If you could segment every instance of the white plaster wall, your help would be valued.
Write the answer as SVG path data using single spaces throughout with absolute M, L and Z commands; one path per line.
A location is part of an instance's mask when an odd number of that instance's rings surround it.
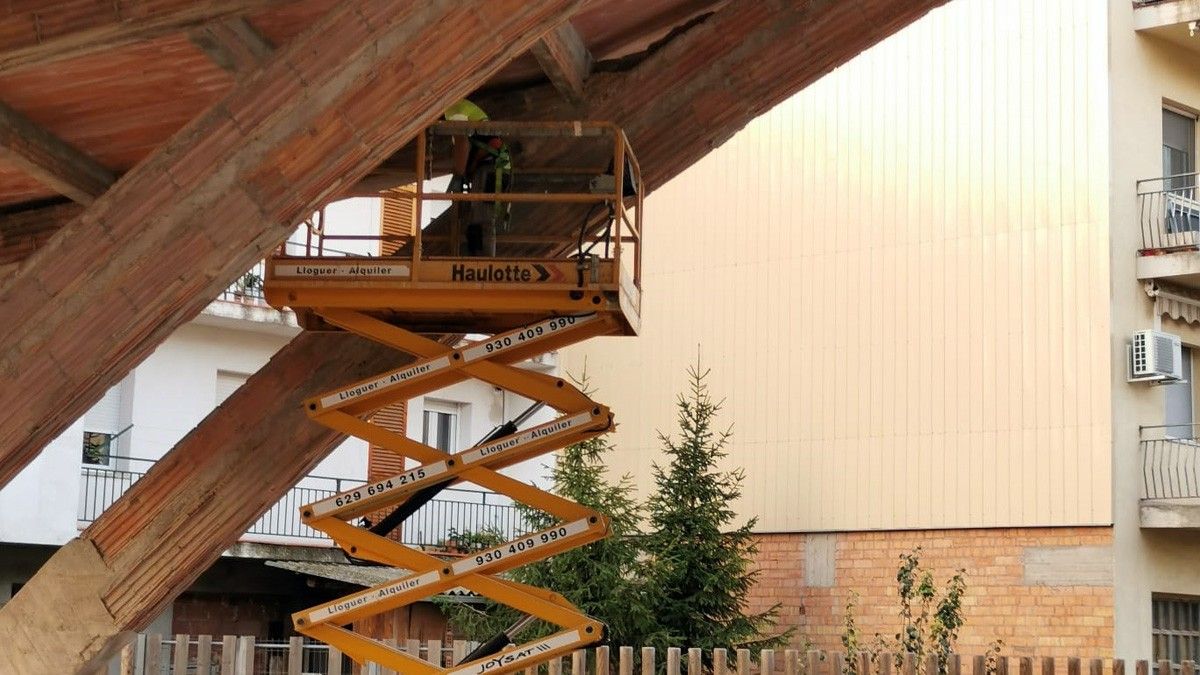
M 0 491 L 0 543 L 26 543 L 60 545 L 79 533 L 76 524 L 77 508 L 80 497 L 80 466 L 83 428 L 82 421 L 76 421 L 60 436 L 49 443 L 46 448 Z

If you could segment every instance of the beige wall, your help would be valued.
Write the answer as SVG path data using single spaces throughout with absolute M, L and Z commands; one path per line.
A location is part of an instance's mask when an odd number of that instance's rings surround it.
M 955 0 L 778 107 L 653 196 L 647 205 L 643 336 L 592 341 L 566 357 L 575 372 L 586 358 L 600 399 L 613 405 L 618 421 L 616 468 L 649 486 L 656 430 L 673 428 L 673 396 L 685 387 L 685 369 L 700 349 L 715 393 L 727 399 L 724 421 L 735 424 L 730 463 L 748 471 L 740 513 L 758 515 L 760 531 L 794 531 L 1100 524 L 1111 523 L 1110 468 L 1107 25 L 1096 0 L 994 2 Z
M 1121 363 L 1129 333 L 1152 326 L 1152 304 L 1135 278 L 1135 256 L 1140 244 L 1135 181 L 1162 175 L 1161 145 L 1162 141 L 1161 110 L 1165 99 L 1200 111 L 1200 41 L 1191 49 L 1133 32 L 1131 4 L 1117 1 L 1110 5 L 1111 31 L 1112 263 L 1112 310 L 1113 334 L 1110 345 L 1113 363 Z M 1138 426 L 1164 423 L 1163 389 L 1124 383 L 1124 372 L 1112 372 L 1113 409 L 1114 503 L 1115 620 L 1116 656 L 1144 659 L 1151 656 L 1151 597 L 1154 592 L 1200 595 L 1200 533 L 1184 530 L 1163 531 L 1143 530 L 1139 524 L 1138 502 L 1142 485 L 1141 457 L 1138 451 Z M 1197 330 L 1164 317 L 1162 329 L 1182 335 L 1185 341 L 1199 347 Z

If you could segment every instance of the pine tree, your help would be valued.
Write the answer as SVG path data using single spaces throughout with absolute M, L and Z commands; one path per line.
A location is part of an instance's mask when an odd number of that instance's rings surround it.
M 658 598 L 659 620 L 675 643 L 707 650 L 720 647 L 768 648 L 784 644 L 793 632 L 774 633 L 778 605 L 758 614 L 746 614 L 747 599 L 758 575 L 752 564 L 757 547 L 752 531 L 756 518 L 734 529 L 733 502 L 740 496 L 744 470 L 719 471 L 716 464 L 725 457 L 732 430 L 717 431 L 714 427 L 723 402 L 712 400 L 705 380 L 710 371 L 701 368 L 699 361 L 689 371 L 689 390 L 677 398 L 678 440 L 660 432 L 659 438 L 669 462 L 665 468 L 655 463 L 652 471 L 657 490 L 647 504 L 652 533 L 646 539 L 649 581 Z
M 635 497 L 631 477 L 623 476 L 615 483 L 609 482 L 604 460 L 612 448 L 604 435 L 566 447 L 559 454 L 547 477 L 551 482 L 553 492 L 604 514 L 610 518 L 611 535 L 605 539 L 561 553 L 549 559 L 515 569 L 509 576 L 514 580 L 558 592 L 587 614 L 606 624 L 611 644 L 642 644 L 657 633 L 656 614 L 641 571 L 638 528 L 642 515 L 641 506 Z M 447 605 L 452 625 L 463 631 L 468 639 L 485 640 L 515 621 L 520 615 L 504 607 L 490 606 L 481 611 Z M 555 518 L 538 510 L 522 506 L 522 514 L 529 530 L 549 529 L 557 522 Z M 521 634 L 520 642 L 552 632 L 554 627 L 539 626 Z M 577 383 L 587 392 L 586 372 Z

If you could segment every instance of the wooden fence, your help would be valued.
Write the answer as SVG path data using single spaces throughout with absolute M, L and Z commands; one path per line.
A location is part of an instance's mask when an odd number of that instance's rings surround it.
M 522 675 L 681 675 L 1199 675 L 1192 660 L 1174 664 L 1166 660 L 1129 662 L 1119 659 L 951 655 L 944 669 L 935 655 L 881 654 L 785 650 L 714 649 L 707 653 L 699 649 L 665 649 L 603 646 L 575 652 L 526 670 Z M 360 668 L 328 645 L 307 642 L 297 636 L 285 642 L 270 642 L 248 637 L 226 636 L 222 638 L 148 635 L 127 646 L 120 657 L 120 675 L 393 675 L 393 671 L 372 665 Z M 407 640 L 386 642 L 427 660 L 446 666 L 459 662 L 476 643 Z

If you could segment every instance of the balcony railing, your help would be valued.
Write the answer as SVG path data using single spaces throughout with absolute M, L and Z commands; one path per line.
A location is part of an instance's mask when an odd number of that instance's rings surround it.
M 1139 216 L 1142 238 L 1141 255 L 1184 250 L 1196 250 L 1200 241 L 1200 194 L 1197 190 L 1197 172 L 1142 180 L 1137 183 Z
M 1175 425 L 1167 426 L 1143 427 L 1140 444 L 1143 466 L 1143 499 L 1167 499 L 1200 498 L 1200 441 L 1193 436 L 1198 425 Z
M 440 493 L 443 498 L 430 501 L 405 522 L 401 529 L 401 542 L 415 546 L 441 546 L 456 533 L 495 530 L 510 539 L 530 531 L 517 507 L 500 496 L 484 491 L 449 488 Z M 308 475 L 300 485 L 292 489 L 247 530 L 247 535 L 297 538 L 329 541 L 325 534 L 309 528 L 300 521 L 299 510 L 301 506 L 333 495 L 340 491 L 364 484 L 362 480 Z M 90 524 L 150 469 L 156 460 L 112 456 L 113 463 L 125 468 L 84 465 L 81 470 L 81 498 L 78 511 L 78 522 Z

